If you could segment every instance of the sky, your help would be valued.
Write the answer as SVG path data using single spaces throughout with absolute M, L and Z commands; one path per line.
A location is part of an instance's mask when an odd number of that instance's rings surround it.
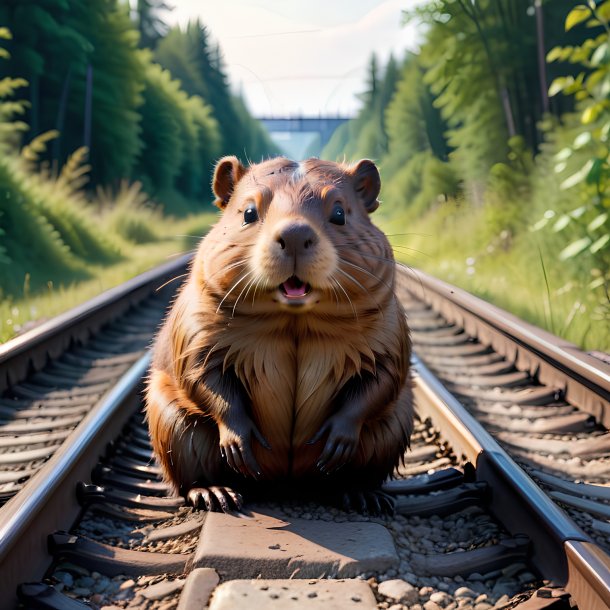
M 199 18 L 221 45 L 229 78 L 235 91 L 241 91 L 251 112 L 256 116 L 308 116 L 329 115 L 354 116 L 361 104 L 356 95 L 366 90 L 367 70 L 372 52 L 376 53 L 380 64 L 384 65 L 391 53 L 401 59 L 407 49 L 414 50 L 417 45 L 417 26 L 413 23 L 402 25 L 402 10 L 414 7 L 420 0 L 202 0 L 168 0 L 175 7 L 164 19 L 171 24 L 186 24 L 189 19 Z

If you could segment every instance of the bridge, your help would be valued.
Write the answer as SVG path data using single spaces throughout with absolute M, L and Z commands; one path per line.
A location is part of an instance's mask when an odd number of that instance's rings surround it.
M 264 125 L 278 145 L 284 149 L 295 158 L 302 158 L 306 156 L 317 155 L 328 142 L 336 129 L 345 122 L 349 121 L 352 117 L 336 116 L 302 117 L 298 116 L 288 117 L 261 116 L 256 118 Z M 294 142 L 298 138 L 290 137 L 298 134 L 308 134 L 313 135 L 306 144 L 299 145 Z

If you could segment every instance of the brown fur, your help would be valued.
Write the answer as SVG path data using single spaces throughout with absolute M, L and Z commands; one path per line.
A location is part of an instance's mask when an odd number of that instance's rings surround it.
M 168 481 L 183 495 L 194 487 L 231 484 L 250 478 L 251 472 L 232 473 L 221 456 L 219 444 L 251 450 L 264 480 L 329 479 L 316 466 L 329 435 L 340 439 L 356 434 L 356 446 L 350 457 L 329 480 L 374 487 L 389 476 L 405 450 L 412 427 L 412 405 L 409 373 L 410 345 L 404 312 L 394 295 L 394 265 L 392 251 L 386 238 L 368 219 L 378 205 L 379 174 L 370 160 L 352 167 L 311 159 L 299 164 L 279 157 L 245 169 L 233 156 L 219 161 L 213 187 L 223 215 L 201 243 L 188 277 L 156 341 L 147 394 L 147 413 L 152 441 Z M 314 246 L 290 259 L 278 248 L 278 236 L 296 222 L 311 227 Z M 296 309 L 278 299 L 278 286 L 293 274 L 312 285 L 315 296 Z M 336 202 L 343 204 L 347 220 L 343 227 L 327 221 Z M 244 225 L 244 208 L 249 203 L 255 203 L 260 220 Z M 271 449 L 264 448 L 247 425 L 251 422 L 270 443 Z M 307 443 L 321 431 L 325 433 L 316 443 Z

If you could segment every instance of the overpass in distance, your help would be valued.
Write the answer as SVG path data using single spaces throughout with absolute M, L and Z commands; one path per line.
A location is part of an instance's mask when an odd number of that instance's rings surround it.
M 328 142 L 336 129 L 354 117 L 338 116 L 320 116 L 316 117 L 294 116 L 260 116 L 256 119 L 261 122 L 276 142 L 289 153 L 294 152 L 286 143 L 292 134 L 310 134 L 314 136 L 304 150 L 312 154 L 318 154 Z M 301 158 L 306 154 L 293 154 L 293 156 Z M 280 133 L 284 138 L 279 138 Z

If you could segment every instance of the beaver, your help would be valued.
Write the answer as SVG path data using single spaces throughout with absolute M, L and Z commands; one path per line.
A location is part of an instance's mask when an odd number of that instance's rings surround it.
M 395 468 L 407 448 L 414 421 L 409 369 L 411 346 L 404 310 L 394 294 L 395 264 L 389 241 L 368 217 L 379 206 L 380 178 L 376 165 L 367 159 L 350 166 L 311 158 L 300 163 L 281 157 L 245 167 L 232 155 L 217 162 L 212 187 L 222 216 L 200 243 L 189 274 L 156 338 L 146 393 L 146 414 L 152 443 L 167 481 L 191 504 L 209 510 L 232 510 L 242 505 L 241 491 L 268 483 L 313 482 L 315 488 L 352 493 L 371 492 L 363 507 L 380 507 L 374 492 Z

